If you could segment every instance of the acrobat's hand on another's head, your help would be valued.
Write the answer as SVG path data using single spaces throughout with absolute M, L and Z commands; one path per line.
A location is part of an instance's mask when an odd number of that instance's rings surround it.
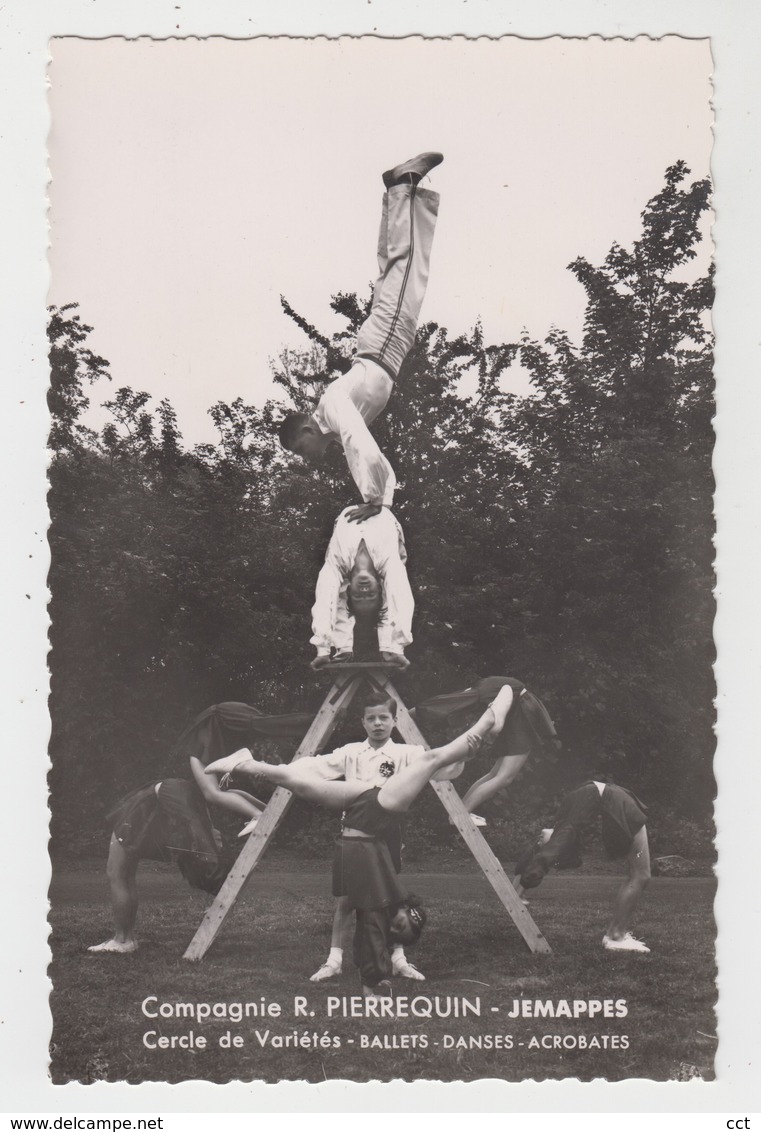
M 382 504 L 370 503 L 367 502 L 356 506 L 346 511 L 345 515 L 347 522 L 360 522 L 378 515 L 382 510 Z

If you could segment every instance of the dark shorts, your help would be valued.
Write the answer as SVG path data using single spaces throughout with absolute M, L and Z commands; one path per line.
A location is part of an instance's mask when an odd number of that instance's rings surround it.
M 333 866 L 333 896 L 346 896 L 353 907 L 365 910 L 383 908 L 400 903 L 406 895 L 400 884 L 388 847 L 383 840 L 371 836 L 357 837 L 340 837 L 336 838 Z
M 228 870 L 222 866 L 206 804 L 194 782 L 171 778 L 137 788 L 120 801 L 108 816 L 116 839 L 131 857 L 176 863 L 190 884 L 205 891 L 217 893 Z
M 632 792 L 615 784 L 606 784 L 601 796 L 596 784 L 590 781 L 568 794 L 561 805 L 554 823 L 555 833 L 552 840 L 556 840 L 564 829 L 572 829 L 578 845 L 579 835 L 601 815 L 603 846 L 610 857 L 622 857 L 628 853 L 635 835 L 646 823 L 646 808 Z
M 646 823 L 646 806 L 630 791 L 614 784 L 607 784 L 604 789 L 601 800 L 602 806 L 602 839 L 606 851 L 610 857 L 621 857 L 628 854 L 634 837 Z
M 523 880 L 525 887 L 534 887 L 551 867 L 573 868 L 582 865 L 583 836 L 586 829 L 601 819 L 603 845 L 609 857 L 618 858 L 626 856 L 630 851 L 633 839 L 646 822 L 646 808 L 631 791 L 613 784 L 606 785 L 601 796 L 596 782 L 590 781 L 568 794 L 563 801 L 554 820 L 552 837 L 539 848 L 532 846 L 516 865 L 516 871 L 521 877 L 530 876 L 540 867 L 541 872 L 529 881 Z

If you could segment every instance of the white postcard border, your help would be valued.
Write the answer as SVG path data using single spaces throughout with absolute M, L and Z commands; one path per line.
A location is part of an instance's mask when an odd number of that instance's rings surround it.
M 755 501 L 758 466 L 758 317 L 759 179 L 759 11 L 739 0 L 599 4 L 596 0 L 529 4 L 480 0 L 416 3 L 333 0 L 328 11 L 305 0 L 284 5 L 227 1 L 223 12 L 209 2 L 167 3 L 161 0 L 63 0 L 33 5 L 11 0 L 0 9 L 5 167 L 2 218 L 12 251 L 3 274 L 5 401 L 3 450 L 8 505 L 5 575 L 12 622 L 4 653 L 4 689 L 9 732 L 6 804 L 3 823 L 9 884 L 3 950 L 7 1012 L 1 1039 L 8 1111 L 361 1111 L 379 1101 L 387 1111 L 633 1111 L 738 1111 L 757 1107 L 759 977 L 751 903 L 757 851 L 751 840 L 759 793 L 758 729 L 755 723 L 759 612 L 759 519 Z M 717 306 L 719 407 L 717 455 L 719 534 L 718 700 L 720 717 L 717 761 L 720 889 L 717 905 L 721 1002 L 717 1082 L 684 1084 L 575 1082 L 384 1085 L 212 1085 L 208 1084 L 53 1086 L 46 1080 L 46 1048 L 49 1031 L 45 892 L 49 876 L 44 799 L 47 737 L 45 476 L 46 386 L 44 311 L 47 282 L 44 190 L 46 138 L 49 124 L 44 78 L 47 39 L 54 35 L 228 36 L 346 34 L 414 35 L 626 36 L 676 34 L 711 39 L 715 63 L 716 146 L 712 165 L 716 184 Z

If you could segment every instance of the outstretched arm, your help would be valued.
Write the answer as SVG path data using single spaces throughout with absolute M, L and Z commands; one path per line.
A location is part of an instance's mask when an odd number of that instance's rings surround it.
M 312 609 L 312 631 L 311 643 L 316 647 L 318 656 L 329 655 L 331 646 L 341 647 L 336 639 L 336 628 L 340 628 L 343 647 L 347 629 L 351 640 L 353 621 L 350 617 L 344 600 L 341 608 L 341 588 L 344 583 L 343 574 L 329 546 L 325 561 L 318 575 L 315 592 L 315 602 Z
M 365 503 L 391 507 L 396 480 L 393 470 L 369 430 L 360 412 L 345 392 L 341 388 L 329 387 L 322 399 L 321 404 L 326 424 L 339 437 L 352 475 Z
M 382 569 L 387 618 L 386 624 L 378 630 L 379 649 L 383 652 L 388 651 L 397 653 L 402 652 L 412 642 L 412 622 L 414 611 L 414 600 L 404 562 L 396 553 L 389 556 Z

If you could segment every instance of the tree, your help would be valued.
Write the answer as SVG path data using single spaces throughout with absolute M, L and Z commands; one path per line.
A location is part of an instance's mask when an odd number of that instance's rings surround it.
M 689 170 L 681 162 L 667 170 L 665 188 L 649 202 L 643 214 L 643 234 L 630 253 L 616 245 L 599 269 L 580 258 L 570 266 L 588 296 L 583 342 L 577 349 L 557 330 L 542 344 L 525 339 L 520 351 L 538 395 L 515 406 L 508 423 L 530 455 L 534 495 L 539 494 L 529 562 L 536 581 L 529 599 L 541 622 L 553 621 L 560 649 L 550 677 L 568 714 L 566 732 L 578 746 L 584 742 L 616 772 L 630 773 L 672 796 L 679 787 L 685 807 L 705 813 L 714 791 L 711 771 L 712 547 L 711 468 L 712 340 L 707 320 L 713 296 L 712 273 L 694 282 L 679 281 L 678 270 L 696 256 L 700 216 L 709 206 L 709 183 L 704 180 L 682 188 Z
M 79 419 L 90 403 L 83 390 L 83 382 L 92 383 L 102 377 L 110 378 L 107 361 L 90 350 L 84 343 L 93 328 L 82 323 L 79 314 L 71 314 L 79 307 L 76 302 L 59 307 L 50 306 L 47 332 L 49 344 L 50 380 L 48 403 L 51 415 L 51 428 L 48 445 L 56 452 L 73 451 L 93 439 L 93 433 L 79 423 Z

